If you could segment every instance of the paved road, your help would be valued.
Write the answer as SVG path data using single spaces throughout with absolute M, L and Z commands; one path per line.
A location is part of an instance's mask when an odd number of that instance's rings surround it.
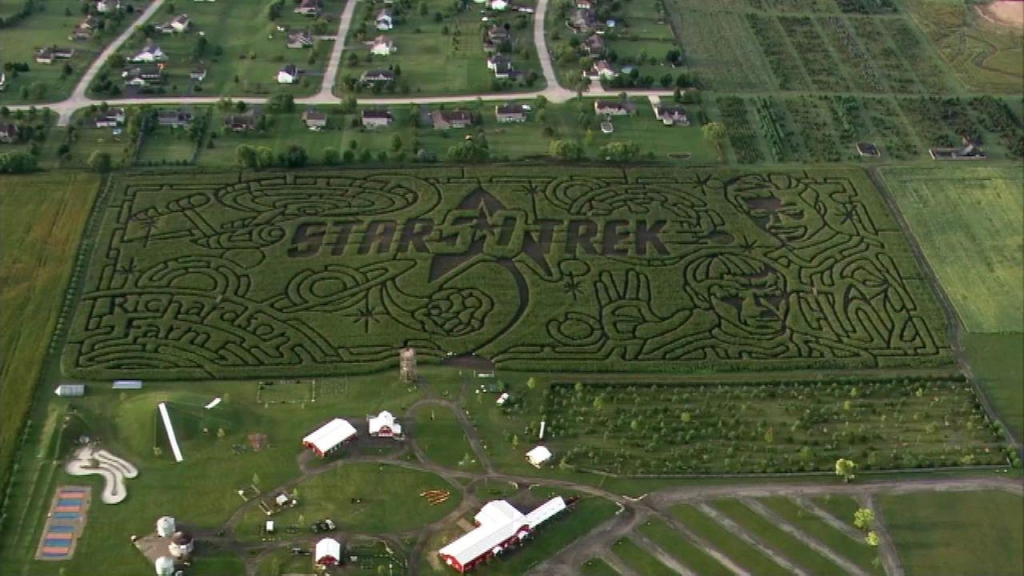
M 545 27 L 546 11 L 550 0 L 539 0 L 535 11 L 534 18 L 533 40 L 547 86 L 541 93 L 551 102 L 564 102 L 575 96 L 573 92 L 562 87 L 559 82 L 551 60 L 551 54 L 546 44 Z
M 346 38 L 352 21 L 357 0 L 348 0 L 346 5 L 341 15 L 339 25 L 331 55 L 327 65 L 320 91 L 314 98 L 320 99 L 337 103 L 338 99 L 333 95 L 333 88 L 336 82 Z

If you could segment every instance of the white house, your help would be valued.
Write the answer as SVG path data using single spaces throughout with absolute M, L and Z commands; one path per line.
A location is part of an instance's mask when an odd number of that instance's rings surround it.
M 526 460 L 532 465 L 537 468 L 541 468 L 542 465 L 551 460 L 553 455 L 550 450 L 543 446 L 537 446 L 526 453 Z
M 167 56 L 158 45 L 153 44 L 149 44 L 140 51 L 130 57 L 128 62 L 137 63 L 149 63 L 165 61 L 169 58 Z
M 174 32 L 181 33 L 186 32 L 189 28 L 191 24 L 190 20 L 187 14 L 181 14 L 170 21 L 169 25 Z
M 337 449 L 344 443 L 356 437 L 356 430 L 349 422 L 340 418 L 335 418 L 303 438 L 302 442 L 304 446 L 313 450 L 318 456 L 323 457 Z
M 298 71 L 296 66 L 292 64 L 288 64 L 280 69 L 276 77 L 277 83 L 282 84 L 294 84 L 298 79 Z
M 333 566 L 338 564 L 341 559 L 341 547 L 339 542 L 331 538 L 324 538 L 317 542 L 315 546 L 314 558 L 316 563 L 321 566 Z
M 402 437 L 402 428 L 400 424 L 390 412 L 386 411 L 382 411 L 381 413 L 375 416 L 367 416 L 369 433 L 371 437 Z
M 375 22 L 377 30 L 385 31 L 393 28 L 394 24 L 392 15 L 390 11 L 391 10 L 383 9 L 376 14 Z
M 96 4 L 96 8 L 97 12 L 102 13 L 107 13 L 115 11 L 121 8 L 121 4 L 120 0 L 99 0 Z
M 371 47 L 371 54 L 375 55 L 386 56 L 390 55 L 392 53 L 398 50 L 391 39 L 382 35 L 375 38 Z
M 508 8 L 509 4 L 506 0 L 488 0 L 487 3 L 488 8 L 498 11 L 503 11 Z

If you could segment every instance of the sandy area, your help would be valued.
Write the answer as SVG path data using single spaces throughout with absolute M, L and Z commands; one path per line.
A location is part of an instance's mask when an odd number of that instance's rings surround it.
M 1024 30 L 1024 1 L 1020 0 L 997 0 L 988 4 L 978 6 L 977 8 L 982 17 L 991 22 L 1014 27 Z
M 125 478 L 134 478 L 139 474 L 134 465 L 104 450 L 95 450 L 88 445 L 79 449 L 72 460 L 67 463 L 66 468 L 67 473 L 74 476 L 81 476 L 93 474 L 100 475 L 104 478 L 105 484 L 101 499 L 105 504 L 116 504 L 124 500 L 127 495 L 125 484 Z

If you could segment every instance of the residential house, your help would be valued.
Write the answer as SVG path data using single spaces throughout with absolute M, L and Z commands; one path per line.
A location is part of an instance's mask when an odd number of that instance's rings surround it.
M 82 20 L 73 30 L 71 34 L 68 38 L 73 41 L 81 41 L 90 39 L 92 37 L 99 25 L 99 21 L 97 18 L 90 16 Z
M 287 35 L 287 47 L 293 49 L 298 49 L 311 47 L 313 44 L 313 37 L 309 30 L 296 30 L 294 31 L 290 31 Z
M 498 53 L 490 56 L 487 61 L 487 66 L 489 70 L 491 70 L 496 78 L 507 78 L 514 74 L 514 68 L 511 60 L 503 54 Z
M 182 128 L 187 127 L 191 124 L 193 116 L 190 110 L 178 109 L 176 110 L 159 110 L 157 115 L 158 125 L 173 128 Z
M 189 75 L 191 80 L 197 83 L 201 83 L 207 75 L 207 70 L 203 67 L 196 67 L 190 71 Z
M 594 104 L 595 113 L 600 115 L 613 116 L 628 115 L 634 111 L 635 107 L 631 102 L 618 100 L 596 100 Z
M 393 121 L 393 115 L 386 109 L 364 109 L 361 113 L 361 117 L 362 125 L 367 128 L 377 128 L 389 126 Z
M 684 108 L 679 106 L 670 106 L 660 105 L 656 107 L 657 117 L 666 125 L 673 125 L 688 126 L 690 122 Z
M 244 132 L 254 130 L 257 124 L 258 114 L 254 110 L 247 113 L 227 115 L 224 120 L 224 124 L 227 129 L 236 132 Z
M 19 133 L 18 127 L 14 124 L 5 122 L 0 119 L 0 143 L 5 143 L 9 144 L 17 142 Z
M 318 130 L 327 126 L 328 120 L 328 116 L 326 112 L 313 109 L 308 109 L 302 113 L 302 119 L 310 130 Z
M 473 122 L 473 113 L 467 110 L 436 110 L 430 113 L 434 129 L 461 129 L 471 126 Z
M 95 6 L 97 12 L 102 13 L 108 13 L 118 11 L 121 7 L 121 0 L 99 0 Z
M 125 112 L 124 108 L 109 108 L 104 111 L 97 112 L 93 119 L 96 128 L 115 128 L 125 123 Z
M 186 14 L 182 14 L 175 17 L 166 23 L 156 26 L 156 30 L 164 34 L 181 33 L 187 32 L 191 25 L 190 17 Z
M 598 60 L 593 63 L 589 71 L 583 73 L 585 77 L 597 78 L 602 80 L 615 78 L 618 74 L 612 65 L 607 60 Z
M 386 83 L 394 81 L 395 77 L 393 72 L 389 70 L 370 70 L 363 73 L 360 78 L 360 82 L 364 85 L 370 85 L 382 83 Z
M 157 44 L 149 43 L 140 51 L 130 57 L 128 61 L 132 63 L 149 63 L 165 61 L 169 58 L 167 56 Z
M 64 60 L 72 58 L 74 56 L 75 52 L 74 48 L 66 48 L 54 46 L 38 49 L 35 52 L 35 61 L 38 63 L 51 64 L 56 60 Z
M 163 73 L 163 66 L 158 64 L 150 64 L 146 65 L 136 66 L 127 68 L 122 72 L 122 76 L 125 80 L 126 85 L 135 86 L 139 87 L 157 84 L 161 84 L 164 78 Z
M 100 20 L 96 17 L 92 16 L 88 16 L 79 23 L 77 27 L 83 30 L 94 31 L 98 29 L 100 25 Z
M 393 16 L 392 15 L 391 10 L 385 8 L 379 11 L 376 16 L 375 21 L 377 30 L 384 31 L 391 30 L 394 26 Z
M 509 7 L 509 3 L 505 0 L 487 0 L 486 4 L 489 9 L 497 11 L 504 11 Z
M 581 43 L 583 49 L 586 54 L 595 57 L 604 55 L 606 48 L 606 43 L 602 35 L 592 34 Z
M 397 48 L 389 37 L 381 35 L 375 38 L 370 50 L 372 55 L 387 56 L 396 51 L 397 51 Z
M 505 103 L 495 106 L 495 112 L 496 118 L 499 123 L 509 123 L 513 122 L 520 123 L 527 121 L 526 110 L 523 105 L 514 103 Z
M 295 13 L 311 17 L 316 17 L 323 13 L 323 4 L 322 0 L 302 0 L 294 10 Z
M 511 41 L 511 36 L 509 30 L 503 26 L 495 25 L 491 25 L 486 32 L 483 41 L 483 47 L 486 52 L 490 53 L 497 52 L 503 43 L 507 41 Z
M 597 24 L 597 18 L 595 13 L 592 9 L 582 8 L 577 8 L 570 13 L 569 25 L 578 32 L 584 32 L 593 30 Z
M 575 5 L 576 9 L 589 10 L 593 10 L 595 7 L 595 3 L 591 0 L 576 0 Z
M 35 50 L 35 62 L 42 64 L 52 64 L 55 59 L 52 48 L 47 47 Z
M 277 83 L 282 84 L 293 84 L 297 82 L 299 75 L 299 73 L 296 65 L 292 64 L 287 64 L 279 70 L 276 77 Z

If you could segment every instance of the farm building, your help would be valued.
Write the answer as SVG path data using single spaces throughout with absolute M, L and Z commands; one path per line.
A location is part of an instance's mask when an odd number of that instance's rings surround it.
M 56 395 L 63 397 L 80 397 L 85 395 L 85 384 L 63 384 L 58 386 L 55 390 Z
M 112 385 L 112 389 L 117 390 L 135 390 L 142 389 L 143 385 L 143 382 L 139 380 L 115 380 Z
M 535 467 L 539 468 L 551 459 L 553 455 L 550 450 L 543 446 L 538 446 L 527 452 L 526 457 L 528 462 Z
M 367 417 L 369 431 L 369 435 L 373 437 L 402 437 L 402 429 L 401 425 L 389 411 L 383 411 L 375 416 L 371 415 Z
M 185 557 L 191 554 L 194 548 L 194 542 L 193 538 L 189 533 L 182 531 L 176 531 L 170 538 L 169 551 L 171 555 L 178 558 Z
M 356 430 L 349 422 L 340 418 L 335 418 L 304 438 L 302 442 L 304 446 L 313 450 L 320 458 L 332 452 L 356 436 Z
M 331 538 L 324 538 L 316 543 L 314 557 L 317 564 L 321 566 L 330 566 L 337 565 L 341 558 L 341 547 L 339 542 Z
M 155 569 L 155 573 L 159 576 L 171 576 L 174 574 L 175 566 L 174 560 L 166 556 L 161 556 L 156 560 L 154 565 Z
M 169 537 L 176 532 L 176 522 L 174 518 L 169 516 L 163 516 L 156 521 L 156 531 L 159 536 L 164 538 Z
M 566 509 L 566 501 L 561 497 L 555 497 L 529 513 L 524 515 L 506 501 L 502 500 L 491 501 L 484 505 L 474 519 L 477 525 L 475 529 L 441 549 L 438 553 L 444 562 L 459 572 L 464 573 L 488 559 L 518 545 L 523 540 L 542 523 Z

